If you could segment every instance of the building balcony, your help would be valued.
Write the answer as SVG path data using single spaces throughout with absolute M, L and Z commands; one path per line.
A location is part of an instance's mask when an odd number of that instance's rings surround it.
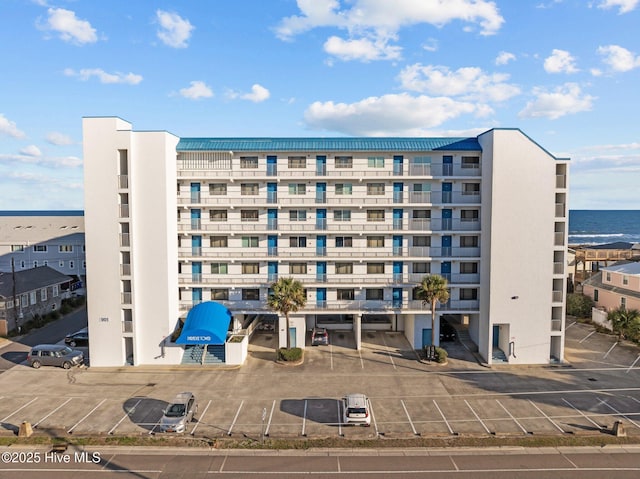
M 118 185 L 119 189 L 127 189 L 129 188 L 128 175 L 118 175 Z
M 122 324 L 122 332 L 125 333 L 133 333 L 133 321 L 124 321 L 123 319 Z
M 120 233 L 120 246 L 123 247 L 130 247 L 130 234 L 128 233 Z
M 563 275 L 565 270 L 565 266 L 564 262 L 555 262 L 554 265 L 553 274 L 559 275 Z
M 557 303 L 561 303 L 564 299 L 564 292 L 562 291 L 552 291 L 552 302 Z
M 119 217 L 122 218 L 129 218 L 130 213 L 129 212 L 129 205 L 127 204 L 120 204 L 119 207 Z
M 130 292 L 125 292 L 121 293 L 121 304 L 132 304 L 132 293 Z
M 131 274 L 131 264 L 121 264 L 120 267 L 120 272 L 121 276 L 130 276 Z

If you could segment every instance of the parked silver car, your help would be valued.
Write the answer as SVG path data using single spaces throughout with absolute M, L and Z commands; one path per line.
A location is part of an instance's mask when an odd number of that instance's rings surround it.
M 170 432 L 181 433 L 185 432 L 187 425 L 193 420 L 198 408 L 197 402 L 194 395 L 190 392 L 182 392 L 177 395 L 164 411 L 159 426 L 160 432 Z
M 27 363 L 34 368 L 39 368 L 43 365 L 48 366 L 57 366 L 66 369 L 83 364 L 84 360 L 84 354 L 80 351 L 74 350 L 67 346 L 63 345 L 54 345 L 45 344 L 34 346 L 27 356 Z

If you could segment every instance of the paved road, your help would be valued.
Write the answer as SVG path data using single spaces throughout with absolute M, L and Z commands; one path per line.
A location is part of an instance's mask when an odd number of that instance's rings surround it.
M 640 474 L 640 446 L 587 448 L 508 449 L 463 450 L 451 449 L 382 450 L 240 451 L 204 450 L 174 451 L 154 450 L 131 453 L 125 450 L 69 450 L 56 454 L 46 450 L 10 448 L 1 448 L 0 478 L 38 479 L 45 476 L 52 479 L 81 478 L 178 478 L 185 479 L 211 477 L 230 478 L 264 476 L 283 478 L 310 477 L 324 478 L 346 476 L 350 478 L 430 478 L 455 476 L 456 478 L 495 479 L 529 478 L 534 479 L 599 479 L 603 477 L 636 479 Z M 24 464 L 29 459 L 38 463 Z
M 54 344 L 60 341 L 68 334 L 74 332 L 87 326 L 87 315 L 86 308 L 83 307 L 54 322 L 48 324 L 41 328 L 12 341 L 0 349 L 0 373 L 12 368 L 26 359 L 27 354 L 31 347 L 40 344 Z

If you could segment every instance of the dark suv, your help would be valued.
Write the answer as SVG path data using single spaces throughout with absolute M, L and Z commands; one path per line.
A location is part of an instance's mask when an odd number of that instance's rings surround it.
M 80 351 L 74 350 L 67 346 L 61 345 L 53 345 L 45 344 L 33 347 L 27 357 L 28 364 L 34 368 L 39 368 L 43 365 L 48 366 L 57 366 L 66 369 L 83 364 L 84 360 L 84 354 Z

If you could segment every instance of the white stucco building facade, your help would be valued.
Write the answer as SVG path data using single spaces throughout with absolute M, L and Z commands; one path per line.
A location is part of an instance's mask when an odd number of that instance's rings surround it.
M 84 118 L 85 216 L 89 330 L 92 337 L 91 365 L 179 364 L 185 350 L 169 340 L 178 323 L 193 306 L 207 300 L 224 304 L 243 325 L 272 313 L 266 306 L 269 285 L 280 277 L 295 277 L 307 288 L 307 306 L 291 317 L 290 331 L 278 320 L 278 337 L 283 345 L 288 333 L 294 345 L 304 347 L 307 330 L 315 326 L 353 331 L 354 347 L 361 347 L 363 329 L 403 331 L 411 347 L 421 349 L 431 338 L 430 308 L 415 298 L 414 288 L 425 274 L 440 274 L 449 281 L 450 301 L 438 307 L 438 314 L 466 328 L 486 363 L 541 364 L 563 360 L 568 188 L 568 160 L 555 158 L 517 129 L 495 129 L 473 138 L 181 138 L 168 133 L 134 131 L 126 120 L 107 118 Z

